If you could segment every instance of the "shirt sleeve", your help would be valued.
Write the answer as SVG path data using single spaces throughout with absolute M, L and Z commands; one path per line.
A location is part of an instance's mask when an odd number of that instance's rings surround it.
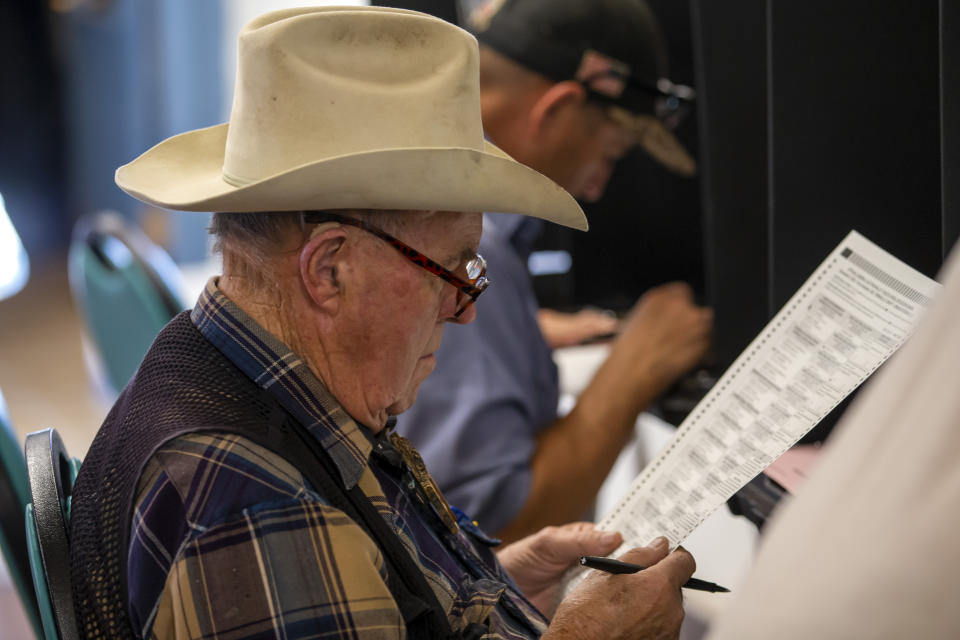
M 210 638 L 233 639 L 272 637 L 295 638 L 404 638 L 406 631 L 398 609 L 386 585 L 383 558 L 375 544 L 344 512 L 306 498 L 250 508 L 238 516 L 204 531 L 185 544 L 171 566 L 158 604 L 149 637 L 160 639 Z

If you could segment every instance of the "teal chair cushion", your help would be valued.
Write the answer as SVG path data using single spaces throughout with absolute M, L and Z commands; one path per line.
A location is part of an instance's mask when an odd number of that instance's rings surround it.
M 139 232 L 126 226 L 117 215 L 102 215 L 78 224 L 70 249 L 69 264 L 71 288 L 110 386 L 116 391 L 121 390 L 132 376 L 157 333 L 177 313 L 187 307 L 179 300 L 175 285 L 180 273 L 168 255 Z

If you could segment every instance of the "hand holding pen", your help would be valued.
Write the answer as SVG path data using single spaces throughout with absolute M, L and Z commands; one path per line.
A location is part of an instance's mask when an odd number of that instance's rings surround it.
M 614 574 L 627 574 L 636 573 L 645 569 L 646 567 L 639 565 L 605 557 L 591 556 L 582 556 L 579 563 L 586 568 L 594 569 Z M 714 583 L 694 578 L 690 578 L 681 586 L 685 588 L 710 592 L 729 592 L 730 590 Z
M 560 603 L 543 638 L 553 640 L 572 638 L 580 640 L 625 640 L 639 637 L 654 640 L 677 639 L 684 614 L 681 585 L 694 574 L 696 564 L 692 556 L 682 547 L 670 553 L 668 540 L 660 536 L 645 547 L 633 548 L 623 554 L 622 559 L 648 568 L 632 575 L 612 576 L 589 575 L 572 589 Z

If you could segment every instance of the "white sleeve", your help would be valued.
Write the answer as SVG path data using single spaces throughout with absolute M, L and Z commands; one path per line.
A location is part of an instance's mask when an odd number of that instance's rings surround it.
M 869 638 L 873 639 L 960 638 L 960 608 L 956 599 L 960 564 L 960 380 L 960 251 L 955 250 L 940 276 L 945 286 L 910 340 L 873 379 L 841 421 L 809 481 L 768 527 L 754 570 L 710 633 L 709 640 Z

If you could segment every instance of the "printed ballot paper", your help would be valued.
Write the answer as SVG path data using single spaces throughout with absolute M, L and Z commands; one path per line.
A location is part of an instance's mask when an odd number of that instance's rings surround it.
M 623 498 L 597 525 L 602 529 L 622 532 L 625 542 L 614 556 L 663 534 L 675 548 L 711 513 L 794 444 L 881 365 L 908 338 L 940 285 L 899 261 L 857 233 L 852 231 L 817 269 L 724 374 L 679 427 L 673 439 L 636 478 Z M 568 588 L 580 580 L 571 575 Z

